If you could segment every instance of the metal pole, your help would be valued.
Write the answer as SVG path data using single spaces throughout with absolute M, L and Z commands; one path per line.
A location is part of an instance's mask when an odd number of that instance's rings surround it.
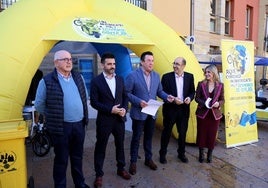
M 268 16 L 266 16 L 266 20 L 265 31 L 264 46 L 263 50 L 264 48 L 264 54 L 263 54 L 266 58 L 267 49 L 268 35 L 268 27 L 267 29 L 268 25 Z M 263 70 L 262 78 L 266 78 L 267 66 L 265 66 L 264 65 Z
M 189 3 L 191 3 L 190 8 L 190 36 L 194 36 L 194 0 L 190 0 L 192 1 Z M 193 52 L 194 48 L 193 44 L 190 44 L 190 48 Z

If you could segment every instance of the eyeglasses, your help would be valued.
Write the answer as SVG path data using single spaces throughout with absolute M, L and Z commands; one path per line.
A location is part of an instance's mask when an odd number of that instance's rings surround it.
M 64 58 L 60 59 L 56 59 L 59 61 L 68 62 L 70 61 L 71 63 L 73 60 L 73 58 Z
M 180 64 L 176 62 L 173 62 L 173 65 L 176 66 L 180 66 Z
M 179 67 L 183 67 L 181 68 L 185 67 L 186 63 L 182 61 L 183 62 L 173 62 L 173 66 Z

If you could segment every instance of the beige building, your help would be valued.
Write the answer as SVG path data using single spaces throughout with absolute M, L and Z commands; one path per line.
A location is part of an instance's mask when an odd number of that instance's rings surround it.
M 200 61 L 220 61 L 220 41 L 222 38 L 227 39 L 231 39 L 230 35 L 225 35 L 225 19 L 221 15 L 225 15 L 225 0 L 219 2 L 217 7 L 217 16 L 215 16 L 217 20 L 217 26 L 215 25 L 216 30 L 213 32 L 211 32 L 211 24 L 210 20 L 211 16 L 211 0 L 191 0 L 187 1 L 183 0 L 168 0 L 164 3 L 161 1 L 147 0 L 147 11 L 151 12 L 176 31 L 185 41 L 189 46 Z M 187 41 L 192 35 L 193 37 L 193 41 Z
M 162 1 L 152 0 L 147 0 L 147 10 L 151 12 L 175 30 L 178 34 L 187 39 L 187 36 L 194 36 L 194 41 L 189 45 L 199 61 L 221 61 L 221 51 L 220 46 L 221 39 L 254 40 L 255 48 L 255 55 L 264 55 L 260 49 L 260 47 L 264 45 L 257 41 L 257 35 L 259 40 L 263 40 L 264 32 L 263 34 L 264 29 L 256 29 L 254 26 L 259 25 L 256 23 L 258 16 L 253 14 L 260 9 L 260 20 L 263 19 L 262 23 L 259 23 L 261 27 L 265 27 L 266 20 L 265 6 L 267 4 L 267 0 L 249 0 L 242 1 L 236 0 L 191 0 L 187 1 L 183 0 L 168 0 L 163 3 Z M 248 27 L 248 36 L 244 34 L 244 27 Z M 246 21 L 248 21 L 249 25 L 244 26 Z M 250 17 L 246 20 L 248 15 Z M 245 15 L 248 10 L 250 11 Z M 257 34 L 257 30 L 260 32 Z M 257 6 L 259 2 L 259 7 Z M 186 41 L 186 43 L 190 41 Z
M 254 41 L 255 56 L 262 56 L 266 57 L 268 54 L 268 4 L 268 0 L 191 0 L 187 1 L 183 0 L 168 0 L 163 3 L 162 1 L 152 0 L 147 0 L 147 11 L 151 12 L 171 27 L 188 42 L 187 40 L 187 36 L 194 36 L 194 42 L 189 45 L 199 61 L 206 62 L 214 61 L 221 62 L 221 39 L 229 39 Z M 256 69 L 256 87 L 260 88 L 259 81 L 262 77 L 267 77 L 267 67 L 257 66 Z

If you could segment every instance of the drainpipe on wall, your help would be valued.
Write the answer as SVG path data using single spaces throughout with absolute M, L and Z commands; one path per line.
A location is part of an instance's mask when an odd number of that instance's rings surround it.
M 267 52 L 268 38 L 268 15 L 266 15 L 265 31 L 264 45 L 263 49 L 264 53 L 263 51 L 263 56 L 267 57 L 266 56 Z M 266 78 L 267 68 L 267 66 L 264 66 L 263 69 L 262 78 Z
M 191 0 L 190 11 L 190 36 L 194 36 L 194 0 Z M 194 47 L 193 44 L 190 44 L 190 48 L 193 52 L 194 51 Z

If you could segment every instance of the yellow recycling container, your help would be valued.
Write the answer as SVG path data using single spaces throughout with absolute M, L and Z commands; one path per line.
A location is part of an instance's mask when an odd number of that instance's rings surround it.
M 0 122 L 0 188 L 27 188 L 27 173 L 26 156 L 26 152 L 25 139 L 28 135 L 28 128 L 25 121 L 19 120 L 14 120 L 11 122 Z

